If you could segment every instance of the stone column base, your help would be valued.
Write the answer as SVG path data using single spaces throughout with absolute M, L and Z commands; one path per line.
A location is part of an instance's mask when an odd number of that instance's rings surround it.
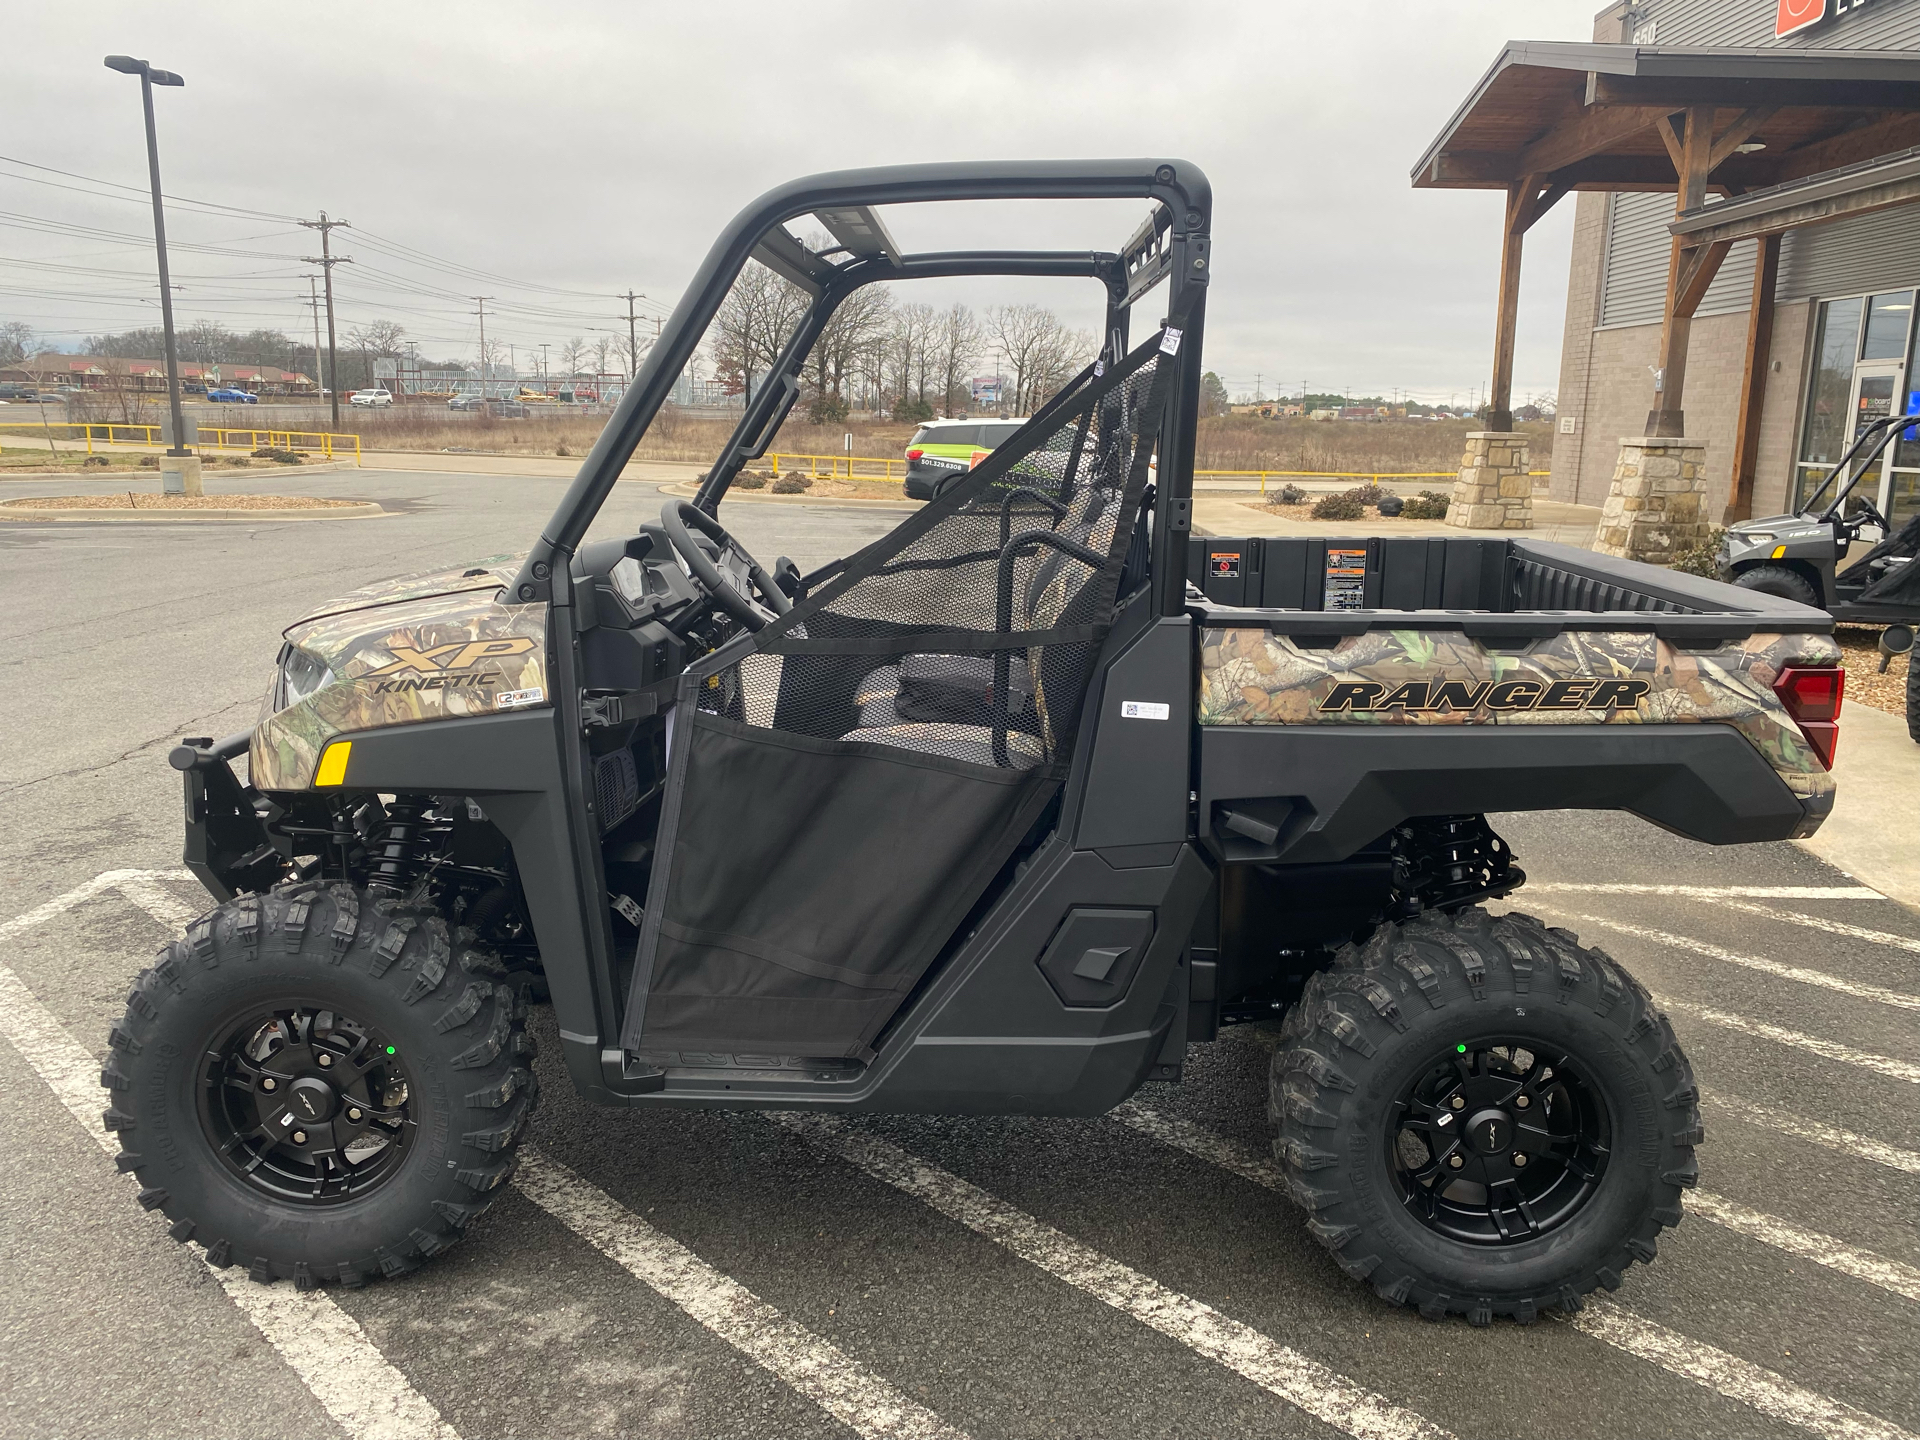
M 159 458 L 163 494 L 179 494 L 189 496 L 203 496 L 202 475 L 202 459 L 197 455 L 176 456 L 163 454 Z
M 1704 539 L 1711 528 L 1706 515 L 1705 443 L 1676 437 L 1622 437 L 1615 470 L 1593 548 L 1598 553 L 1657 564 L 1668 564 L 1675 553 Z
M 1504 431 L 1469 432 L 1444 523 L 1470 529 L 1532 529 L 1532 489 L 1529 444 L 1524 436 Z

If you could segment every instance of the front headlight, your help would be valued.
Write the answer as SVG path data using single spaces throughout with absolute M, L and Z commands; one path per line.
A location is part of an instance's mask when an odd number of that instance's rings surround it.
M 307 698 L 334 681 L 336 677 L 325 662 L 308 652 L 290 645 L 283 652 L 280 663 L 278 709 L 283 710 Z
M 1741 543 L 1748 545 L 1772 545 L 1776 538 L 1775 534 L 1768 532 L 1742 532 L 1738 538 Z

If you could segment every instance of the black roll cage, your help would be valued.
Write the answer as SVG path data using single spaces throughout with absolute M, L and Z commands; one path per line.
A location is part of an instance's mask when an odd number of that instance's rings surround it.
M 1126 352 L 1131 306 L 1163 279 L 1171 279 L 1166 313 L 1183 321 L 1176 377 L 1161 440 L 1151 567 L 1158 613 L 1178 614 L 1185 602 L 1185 535 L 1190 528 L 1193 432 L 1199 400 L 1201 335 L 1210 262 L 1211 187 L 1201 169 L 1186 161 L 1135 159 L 1096 161 L 961 162 L 829 172 L 802 178 L 767 192 L 742 210 L 714 243 L 641 368 L 514 580 L 509 598 L 571 609 L 570 560 L 749 258 L 758 261 L 812 295 L 812 303 L 695 496 L 695 505 L 713 514 L 742 465 L 764 453 L 800 393 L 796 374 L 838 305 L 857 288 L 874 282 L 977 275 L 1091 277 L 1105 284 L 1108 298 L 1102 353 L 1110 362 Z M 1129 199 L 1155 200 L 1155 208 L 1118 252 L 981 250 L 901 254 L 872 208 L 879 205 L 985 199 Z M 784 222 L 814 215 L 838 244 L 821 255 L 794 240 Z

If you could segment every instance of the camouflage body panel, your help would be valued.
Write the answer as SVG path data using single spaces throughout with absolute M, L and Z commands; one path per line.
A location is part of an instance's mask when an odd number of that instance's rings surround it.
M 322 617 L 350 611 L 370 609 L 406 601 L 471 592 L 496 592 L 510 585 L 526 555 L 522 554 L 493 556 L 462 569 L 419 572 L 382 581 L 354 590 L 308 613 L 295 623 L 297 627 Z
M 546 653 L 547 607 L 544 603 L 508 604 L 499 600 L 513 573 L 510 566 L 486 566 L 478 577 L 469 571 L 412 577 L 365 588 L 314 613 L 284 632 L 292 646 L 325 665 L 330 677 L 317 691 L 279 709 L 280 678 L 270 684 L 249 751 L 251 783 L 263 790 L 300 790 L 310 786 L 321 751 L 337 735 L 550 704 Z
M 1331 648 L 1310 648 L 1263 627 L 1206 627 L 1201 630 L 1202 659 L 1197 718 L 1203 725 L 1537 725 L 1713 723 L 1735 727 L 1757 747 L 1793 792 L 1804 799 L 1829 794 L 1834 783 L 1771 688 L 1786 665 L 1836 666 L 1841 652 L 1830 636 L 1761 634 L 1709 650 L 1680 648 L 1645 631 L 1569 631 L 1522 647 L 1474 639 L 1456 631 L 1382 629 L 1340 639 Z

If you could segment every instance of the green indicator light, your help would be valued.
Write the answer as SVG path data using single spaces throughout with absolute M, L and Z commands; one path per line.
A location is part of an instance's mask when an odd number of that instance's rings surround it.
M 1463 1043 L 1456 1046 L 1457 1053 L 1463 1054 L 1467 1053 L 1467 1048 Z M 393 1052 L 390 1046 L 388 1053 L 393 1053 Z
M 396 1048 L 392 1046 L 387 1046 L 385 1049 L 385 1054 L 392 1055 L 396 1053 Z M 1464 1046 L 1460 1048 L 1464 1050 Z

